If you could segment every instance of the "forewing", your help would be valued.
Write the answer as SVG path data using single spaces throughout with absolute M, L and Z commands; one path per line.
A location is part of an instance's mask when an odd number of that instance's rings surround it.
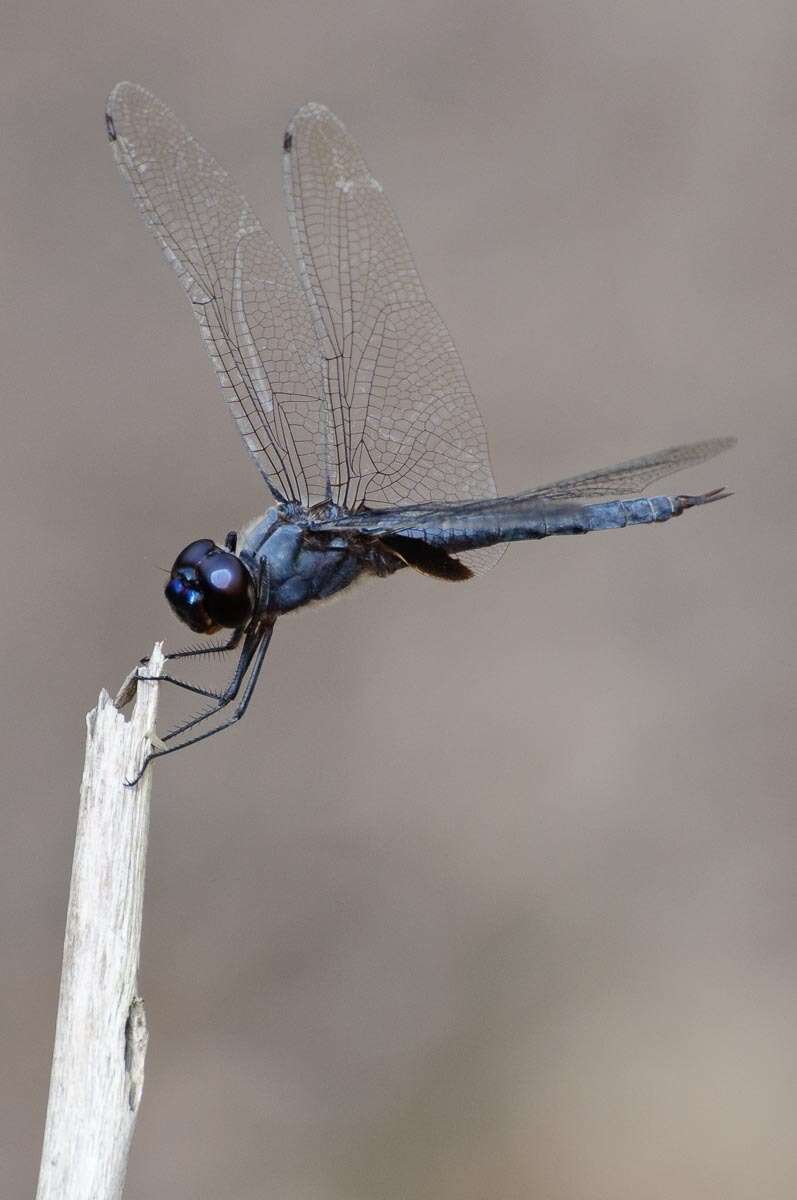
M 714 439 L 673 447 L 602 469 L 588 472 L 520 493 L 524 497 L 537 497 L 543 499 L 557 499 L 626 496 L 640 493 L 655 481 L 701 463 L 733 447 L 736 443 L 735 437 Z
M 242 438 L 276 496 L 308 503 L 324 495 L 324 472 L 319 459 L 322 362 L 312 320 L 297 277 L 275 242 L 264 230 L 228 175 L 160 100 L 138 85 L 119 83 L 108 99 L 107 123 L 116 161 L 146 222 L 178 276 L 200 325 L 201 333 Z
M 340 121 L 322 105 L 310 102 L 291 120 L 285 140 L 284 173 L 286 201 L 302 279 L 325 362 L 325 386 L 329 418 L 325 434 L 325 454 L 332 498 L 353 510 L 364 501 L 378 507 L 430 500 L 463 500 L 496 496 L 483 423 L 451 336 L 425 293 L 400 226 L 379 184 Z M 484 570 L 500 557 L 500 547 L 467 555 L 470 568 Z

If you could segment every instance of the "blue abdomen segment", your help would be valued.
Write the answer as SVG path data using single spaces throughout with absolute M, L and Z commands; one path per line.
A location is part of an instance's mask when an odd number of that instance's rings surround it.
M 666 521 L 681 511 L 676 498 L 665 496 L 639 498 L 631 500 L 620 500 L 585 506 L 583 513 L 587 523 L 585 531 L 592 531 L 619 528 L 636 524 L 646 524 Z

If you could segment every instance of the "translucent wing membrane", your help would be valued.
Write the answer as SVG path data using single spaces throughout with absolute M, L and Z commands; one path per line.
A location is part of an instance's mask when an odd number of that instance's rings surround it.
M 107 129 L 118 165 L 145 220 L 180 279 L 200 325 L 202 337 L 245 444 L 276 496 L 309 504 L 324 495 L 325 481 L 319 455 L 322 397 L 322 360 L 309 311 L 297 278 L 281 251 L 261 226 L 227 174 L 155 96 L 135 85 L 121 82 L 108 98 Z
M 701 463 L 733 447 L 737 439 L 730 437 L 714 439 L 673 447 L 609 467 L 576 475 L 520 494 L 525 497 L 537 497 L 543 499 L 556 499 L 625 496 L 640 493 L 655 481 Z
M 483 423 L 452 339 L 424 291 L 402 232 L 380 185 L 341 123 L 323 106 L 313 103 L 304 106 L 291 121 L 284 143 L 286 201 L 302 279 L 325 363 L 324 383 L 328 417 L 322 450 L 334 500 L 353 510 L 363 503 L 380 507 L 420 501 L 486 498 L 496 496 Z M 500 558 L 501 546 L 469 553 L 468 566 L 481 571 Z
M 512 496 L 483 502 L 475 501 L 469 503 L 453 502 L 445 504 L 431 503 L 401 506 L 386 510 L 369 510 L 343 515 L 318 527 L 326 529 L 358 529 L 375 535 L 393 533 L 416 533 L 432 530 L 436 525 L 443 525 L 454 517 L 463 519 L 476 518 L 482 509 L 485 515 L 499 513 L 506 519 L 512 509 L 532 500 L 548 501 L 559 500 L 621 497 L 639 493 L 654 481 L 700 463 L 734 446 L 736 438 L 722 438 L 675 447 L 621 463 L 615 466 L 578 475 Z

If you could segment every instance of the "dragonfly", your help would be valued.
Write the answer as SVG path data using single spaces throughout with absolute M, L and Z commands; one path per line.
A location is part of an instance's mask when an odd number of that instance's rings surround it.
M 451 336 L 423 288 L 408 246 L 384 191 L 341 121 L 320 103 L 307 103 L 291 118 L 282 146 L 284 196 L 297 268 L 293 268 L 229 176 L 159 99 L 141 86 L 124 82 L 114 88 L 107 103 L 106 126 L 114 157 L 136 205 L 182 285 L 238 430 L 268 492 L 266 511 L 218 544 L 211 537 L 194 540 L 177 555 L 164 590 L 175 615 L 197 635 L 222 634 L 227 639 L 167 654 L 171 662 L 238 650 L 237 666 L 227 687 L 215 691 L 165 673 L 160 680 L 205 698 L 206 708 L 156 742 L 130 785 L 137 783 L 151 761 L 203 740 L 240 720 L 251 701 L 278 617 L 335 595 L 364 577 L 387 578 L 406 568 L 445 581 L 464 581 L 493 567 L 509 542 L 662 522 L 732 494 L 722 487 L 697 495 L 641 495 L 654 481 L 705 461 L 735 444 L 728 436 L 681 445 L 508 496 L 497 495 L 482 418 Z

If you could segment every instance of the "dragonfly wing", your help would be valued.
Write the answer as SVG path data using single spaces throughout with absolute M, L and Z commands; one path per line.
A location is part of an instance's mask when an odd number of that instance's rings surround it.
M 109 96 L 106 121 L 116 161 L 146 222 L 183 285 L 201 329 L 202 337 L 244 442 L 275 495 L 307 504 L 323 496 L 324 474 L 319 458 L 322 393 L 322 359 L 311 317 L 296 274 L 227 174 L 159 99 L 137 85 L 121 82 Z
M 520 493 L 524 498 L 557 499 L 626 496 L 640 493 L 655 481 L 701 463 L 733 447 L 737 443 L 734 437 L 714 439 L 673 447 L 602 469 L 588 472 Z
M 422 500 L 463 500 L 496 496 L 484 425 L 451 336 L 425 293 L 400 226 L 382 189 L 340 121 L 322 105 L 310 102 L 293 117 L 285 137 L 284 174 L 286 202 L 302 280 L 324 359 L 327 409 L 324 454 L 332 499 L 353 510 L 366 501 L 380 507 Z M 483 571 L 500 557 L 500 546 L 470 554 L 468 566 Z

